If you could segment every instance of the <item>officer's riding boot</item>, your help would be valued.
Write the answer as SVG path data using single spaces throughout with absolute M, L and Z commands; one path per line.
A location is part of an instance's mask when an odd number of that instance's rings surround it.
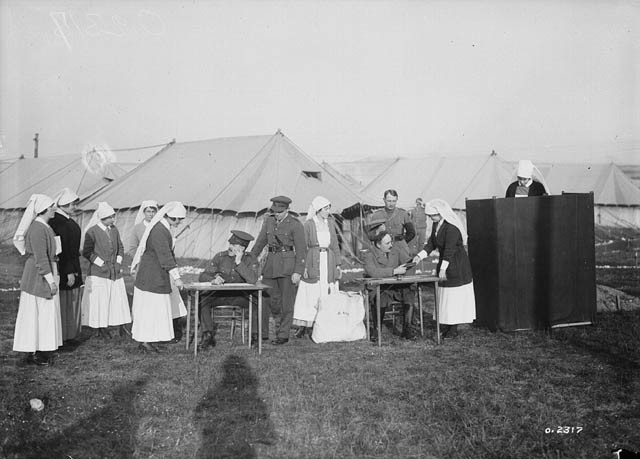
M 205 350 L 211 347 L 215 347 L 216 343 L 216 342 L 211 331 L 204 331 L 202 337 L 202 343 L 200 344 L 200 348 L 201 350 Z
M 406 339 L 415 339 L 415 334 L 412 327 L 411 323 L 412 315 L 412 305 L 403 304 L 403 328 L 401 336 Z
M 458 325 L 456 324 L 449 326 L 449 330 L 447 335 L 449 338 L 453 338 L 457 337 L 459 333 L 458 330 Z
M 180 342 L 183 336 L 182 322 L 182 318 L 174 318 L 173 321 L 174 338 L 171 343 L 176 343 Z
M 440 324 L 440 327 L 441 335 L 443 338 L 448 337 L 450 330 L 451 326 L 446 324 Z

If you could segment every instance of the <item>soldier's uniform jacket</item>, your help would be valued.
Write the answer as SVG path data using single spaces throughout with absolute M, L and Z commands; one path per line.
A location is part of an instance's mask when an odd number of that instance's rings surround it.
M 224 279 L 225 283 L 249 283 L 254 284 L 258 281 L 259 263 L 255 255 L 249 252 L 244 253 L 240 264 L 236 265 L 234 256 L 229 255 L 228 250 L 217 253 L 199 277 L 199 282 L 206 282 L 215 279 L 216 275 L 220 275 Z
M 59 286 L 61 290 L 70 290 L 81 287 L 82 282 L 81 269 L 79 255 L 80 251 L 81 229 L 79 225 L 72 219 L 68 216 L 57 211 L 52 218 L 48 222 L 56 235 L 60 237 L 62 250 L 58 257 L 58 269 L 60 277 L 60 284 Z M 72 274 L 76 275 L 74 284 L 70 287 L 67 281 L 68 274 Z
M 288 214 L 281 222 L 277 222 L 274 216 L 266 217 L 251 253 L 258 258 L 264 247 L 268 247 L 267 259 L 262 273 L 265 278 L 272 278 L 287 277 L 294 273 L 302 275 L 305 266 L 306 244 L 303 225 L 293 215 Z
M 376 211 L 371 215 L 371 220 L 385 220 L 385 230 L 393 237 L 394 241 L 399 241 L 403 240 L 407 242 L 411 241 L 415 236 L 415 229 L 413 221 L 406 210 L 400 208 L 396 208 L 390 213 L 384 208 Z

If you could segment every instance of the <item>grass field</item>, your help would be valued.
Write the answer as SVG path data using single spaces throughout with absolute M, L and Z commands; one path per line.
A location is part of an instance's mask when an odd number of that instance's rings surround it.
M 24 356 L 11 351 L 19 291 L 0 292 L 0 457 L 15 458 L 351 458 L 610 458 L 613 445 L 640 450 L 640 311 L 600 312 L 594 326 L 555 330 L 552 335 L 539 332 L 505 334 L 469 327 L 460 336 L 437 347 L 429 337 L 408 343 L 386 332 L 382 349 L 366 342 L 317 345 L 306 339 L 294 339 L 282 347 L 266 345 L 262 356 L 229 339 L 229 329 L 218 330 L 219 346 L 194 358 L 182 343 L 166 346 L 162 355 L 142 355 L 130 338 L 97 339 L 85 328 L 82 345 L 71 352 L 59 352 L 52 367 L 36 367 L 23 363 Z M 0 286 L 13 286 L 22 269 L 3 255 Z M 41 398 L 46 406 L 40 413 L 30 409 L 29 399 Z

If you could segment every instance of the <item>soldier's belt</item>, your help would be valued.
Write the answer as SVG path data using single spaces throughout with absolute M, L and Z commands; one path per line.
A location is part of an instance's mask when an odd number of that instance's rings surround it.
M 273 253 L 280 252 L 286 252 L 293 251 L 295 247 L 291 246 L 269 246 L 268 248 L 269 252 Z

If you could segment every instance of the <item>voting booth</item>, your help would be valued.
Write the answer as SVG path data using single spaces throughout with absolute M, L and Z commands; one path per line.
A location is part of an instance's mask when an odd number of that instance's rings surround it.
M 593 194 L 573 194 L 519 198 L 497 198 L 466 201 L 469 255 L 472 267 L 476 300 L 477 323 L 492 330 L 509 331 L 552 328 L 593 323 L 596 311 L 596 298 Z

